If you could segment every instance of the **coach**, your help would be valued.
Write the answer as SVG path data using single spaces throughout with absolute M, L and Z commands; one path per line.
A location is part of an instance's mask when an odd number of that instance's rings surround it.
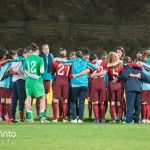
M 42 74 L 42 76 L 45 92 L 46 107 L 47 109 L 47 95 L 50 91 L 50 84 L 52 79 L 51 70 L 52 72 L 52 67 L 53 55 L 49 52 L 49 48 L 48 44 L 44 44 L 43 46 L 42 44 L 42 51 L 40 55 L 42 57 L 44 61 L 44 74 Z

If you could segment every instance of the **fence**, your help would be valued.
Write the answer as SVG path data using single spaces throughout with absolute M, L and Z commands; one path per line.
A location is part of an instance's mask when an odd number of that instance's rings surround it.
M 0 33 L 28 33 L 40 35 L 44 35 L 57 36 L 59 35 L 65 37 L 69 37 L 75 39 L 79 37 L 93 38 L 100 39 L 114 39 L 112 38 L 119 39 L 131 39 L 142 38 L 143 36 L 146 37 L 150 35 L 150 25 L 135 25 L 121 26 L 101 25 L 81 24 L 62 24 L 58 23 L 42 22 L 22 22 L 10 21 L 12 22 L 0 23 Z

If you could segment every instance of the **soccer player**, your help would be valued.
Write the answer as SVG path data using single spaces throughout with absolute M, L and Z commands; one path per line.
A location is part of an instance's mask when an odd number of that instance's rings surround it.
M 88 87 L 87 94 L 88 104 L 89 118 L 90 119 L 92 119 L 92 101 L 90 100 L 91 86 L 91 79 L 89 76 L 88 81 Z M 91 52 L 89 50 L 85 50 L 83 53 L 83 59 L 89 62 Z
M 125 119 L 126 109 L 126 104 L 124 94 L 124 86 L 123 81 L 121 81 L 122 87 L 122 97 L 121 104 L 123 112 L 123 116 L 124 114 L 123 119 Z M 116 53 L 117 53 L 120 60 L 120 64 L 122 67 L 123 63 L 123 59 L 125 56 L 125 51 L 123 47 L 121 46 L 122 47 L 117 47 L 116 49 Z
M 73 100 L 72 98 L 70 102 L 71 116 L 71 123 L 83 123 L 84 106 L 86 95 L 88 84 L 88 76 L 89 75 L 85 74 L 81 76 L 76 76 L 76 77 L 71 79 L 71 85 Z M 76 52 L 76 59 L 74 59 L 68 60 L 63 62 L 68 63 L 72 63 L 72 74 L 76 74 L 80 73 L 88 68 L 96 70 L 97 68 L 93 65 L 82 58 L 82 56 L 81 52 Z M 78 109 L 79 118 L 77 119 L 76 105 L 78 101 L 79 99 L 79 111 Z
M 121 122 L 122 120 L 122 108 L 121 104 L 122 98 L 122 91 L 119 89 L 122 89 L 122 85 L 121 82 L 119 82 L 113 83 L 113 80 L 117 78 L 119 74 L 123 71 L 123 68 L 118 65 L 117 66 L 108 68 L 109 84 L 108 91 L 109 89 L 110 99 L 111 97 L 110 102 L 110 112 L 112 121 L 110 122 L 115 123 L 117 120 L 117 122 Z M 112 52 L 110 52 L 108 56 L 108 63 L 112 63 L 119 60 L 119 58 L 117 54 L 118 53 Z
M 141 98 L 142 96 L 141 101 L 141 109 L 142 123 L 149 123 L 150 121 L 150 84 L 145 82 L 142 82 L 142 94 Z M 150 50 L 145 50 L 143 53 L 143 58 L 144 62 L 140 62 L 140 63 L 142 66 L 142 72 L 143 72 L 148 76 L 150 77 L 150 68 L 149 70 L 150 66 Z
M 8 59 L 7 57 L 8 53 L 8 51 L 4 49 L 2 50 L 0 50 L 0 70 L 2 66 L 6 63 L 12 59 Z M 1 86 L 2 86 L 2 82 L 0 81 L 0 121 L 3 121 L 4 119 L 4 113 L 5 103 L 2 103 L 1 98 L 1 91 L 2 87 Z
M 50 86 L 52 78 L 51 71 L 52 73 L 52 67 L 53 55 L 50 53 L 49 46 L 48 44 L 43 44 L 42 47 L 42 53 L 39 55 L 43 58 L 44 62 L 44 73 L 42 75 L 43 82 L 45 91 L 46 109 L 47 111 L 47 96 L 50 91 Z M 37 106 L 37 113 L 38 111 L 38 104 Z M 39 102 L 38 100 L 37 102 Z
M 1 85 L 1 108 L 2 106 L 1 111 L 1 115 L 4 120 L 5 118 L 5 122 L 8 123 L 12 122 L 11 117 L 11 101 L 12 85 L 12 77 L 10 75 L 6 75 L 7 69 L 8 71 L 11 67 L 9 66 L 11 66 L 11 62 L 7 62 L 7 63 L 4 64 L 6 65 L 1 66 L 1 74 L 5 73 L 3 74 L 6 76 L 2 76 L 5 78 L 2 79 L 1 77 L 0 87 Z M 15 51 L 9 51 L 8 55 L 6 56 L 10 59 L 17 57 L 17 52 Z M 4 109 L 6 109 L 6 113 L 5 114 Z
M 106 93 L 106 86 L 104 80 L 104 75 L 106 72 L 106 70 L 104 71 L 103 63 L 99 64 L 97 56 L 95 54 L 91 54 L 90 59 L 91 63 L 95 65 L 98 65 L 99 69 L 98 69 L 94 71 L 93 70 L 90 76 L 91 78 L 91 85 L 90 100 L 92 101 L 94 114 L 95 114 L 95 121 L 93 122 L 97 123 L 102 122 L 100 123 L 105 123 L 105 109 Z
M 16 119 L 16 113 L 17 101 L 19 101 L 19 108 L 20 116 L 20 120 L 22 123 L 24 120 L 24 111 L 26 95 L 25 90 L 25 76 L 23 72 L 23 67 L 26 56 L 27 58 L 28 51 L 26 49 L 22 48 L 18 50 L 18 55 L 17 59 L 16 56 L 12 58 L 15 60 L 11 63 L 11 68 L 12 68 L 9 72 L 12 76 L 12 103 L 11 107 L 12 121 L 14 122 L 18 122 L 19 120 Z
M 32 74 L 37 77 L 36 79 L 31 77 L 32 76 L 28 76 L 27 75 L 25 84 L 26 88 L 26 93 L 27 97 L 26 101 L 27 113 L 27 121 L 31 123 L 33 122 L 32 107 L 31 102 L 33 97 L 34 98 L 38 98 L 36 99 L 40 100 L 40 111 L 41 123 L 49 122 L 45 119 L 45 93 L 42 79 L 41 74 L 45 73 L 44 72 L 44 62 L 42 58 L 40 57 L 39 56 L 39 49 L 37 45 L 33 44 L 32 44 L 31 48 L 32 54 L 27 57 L 25 61 L 25 68 L 28 73 Z
M 59 62 L 54 59 L 53 64 L 53 74 L 56 73 L 56 78 L 53 87 L 53 99 L 52 106 L 54 119 L 53 122 L 58 122 L 59 117 L 58 113 L 59 105 L 60 100 L 62 100 L 62 111 L 63 115 L 62 116 L 63 122 L 67 122 L 66 118 L 68 110 L 68 103 L 69 87 L 69 80 L 70 66 L 66 65 L 62 64 L 64 63 Z M 59 58 L 66 59 L 66 57 L 67 53 L 65 49 L 61 48 L 59 51 Z
M 126 56 L 124 59 L 124 62 L 125 64 L 123 72 L 114 80 L 114 82 L 122 80 L 124 80 L 125 89 L 126 93 L 126 99 L 127 107 L 126 118 L 125 123 L 139 123 L 140 112 L 141 104 L 141 93 L 142 89 L 141 84 L 141 80 L 145 81 L 146 82 L 150 83 L 150 79 L 149 78 L 146 74 L 141 71 L 141 66 L 137 64 L 132 64 L 131 58 Z M 139 79 L 140 77 L 140 81 Z

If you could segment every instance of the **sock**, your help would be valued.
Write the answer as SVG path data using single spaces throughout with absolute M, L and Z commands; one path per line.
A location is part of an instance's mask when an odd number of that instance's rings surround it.
M 47 98 L 45 96 L 45 114 L 47 111 Z
M 40 111 L 40 114 L 41 120 L 45 119 L 45 109 L 44 109 Z
M 101 102 L 100 107 L 101 119 L 104 120 L 105 120 L 105 105 L 106 104 L 102 103 Z
M 150 104 L 147 104 L 146 108 L 147 106 L 147 120 L 150 120 Z
M 92 115 L 92 101 L 88 101 L 88 105 L 89 115 L 90 118 Z
M 67 114 L 68 110 L 68 103 L 63 103 L 62 110 L 63 108 L 63 117 L 61 118 L 66 119 Z
M 142 116 L 142 120 L 146 120 L 147 116 L 147 105 L 146 104 L 142 104 L 142 110 L 141 108 L 142 113 L 141 111 Z
M 122 108 L 122 110 L 125 117 L 126 114 L 126 103 L 124 98 L 123 96 Z
M 40 116 L 40 100 L 38 98 L 36 101 L 36 106 L 37 116 Z
M 4 114 L 4 103 L 0 103 L 0 118 L 3 118 Z
M 59 102 L 59 119 L 62 119 L 63 111 L 63 104 L 61 100 Z
M 118 106 L 118 114 L 119 120 L 122 120 L 123 111 L 122 106 Z
M 98 104 L 93 104 L 93 109 L 95 117 L 95 120 L 99 120 L 99 108 Z
M 104 106 L 105 104 L 105 115 L 107 113 L 108 105 L 108 103 L 106 99 Z
M 24 113 L 20 111 L 20 120 L 23 120 L 24 118 Z
M 112 120 L 114 120 L 116 116 L 116 106 L 115 105 L 111 105 L 110 108 L 110 112 Z
M 32 111 L 27 110 L 27 119 L 32 119 L 33 118 Z
M 10 104 L 6 104 L 6 117 L 7 119 L 11 119 L 11 113 Z
M 54 119 L 55 120 L 59 118 L 58 115 L 59 104 L 58 103 L 54 103 L 53 101 L 52 107 L 53 111 L 53 115 Z

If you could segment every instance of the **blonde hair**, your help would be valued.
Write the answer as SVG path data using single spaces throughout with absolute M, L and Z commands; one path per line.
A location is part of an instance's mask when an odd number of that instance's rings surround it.
M 150 58 L 150 50 L 146 50 L 143 52 L 143 56 L 149 58 Z
M 108 55 L 107 62 L 109 63 L 113 63 L 117 61 L 119 61 L 119 57 L 117 53 L 115 52 L 110 52 Z M 114 69 L 118 69 L 119 65 L 113 67 Z

